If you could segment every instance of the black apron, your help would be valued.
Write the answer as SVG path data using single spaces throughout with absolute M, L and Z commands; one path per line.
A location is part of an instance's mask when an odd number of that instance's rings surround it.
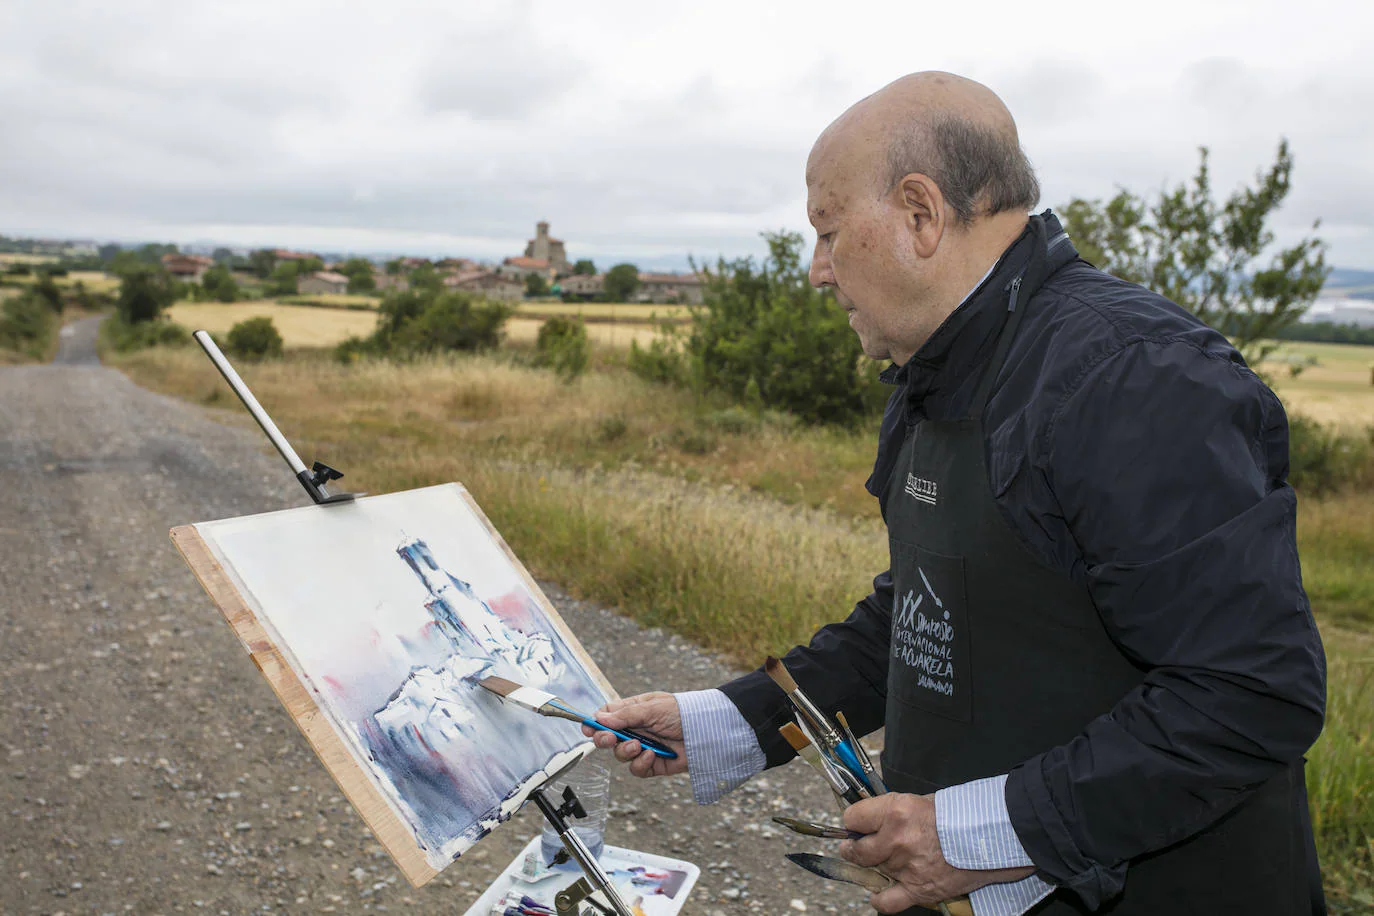
M 975 779 L 1006 773 L 1019 762 L 1072 739 L 1142 681 L 1145 672 L 1128 660 L 1107 635 L 1087 590 L 1033 556 L 999 512 L 986 467 L 982 414 L 1025 306 L 1044 277 L 1030 275 L 1045 268 L 1035 263 L 1007 287 L 1009 313 L 967 418 L 948 421 L 910 420 L 906 438 L 890 479 L 885 503 L 894 590 L 883 774 L 891 790 L 921 794 Z M 1285 916 L 1315 912 L 1307 844 L 1299 825 L 1306 823 L 1306 800 L 1300 764 L 1274 778 L 1217 823 L 1189 839 L 1131 862 L 1124 891 L 1098 911 L 1126 916 L 1253 914 Z M 1058 891 L 1029 911 L 1044 916 L 1089 912 L 1072 892 Z

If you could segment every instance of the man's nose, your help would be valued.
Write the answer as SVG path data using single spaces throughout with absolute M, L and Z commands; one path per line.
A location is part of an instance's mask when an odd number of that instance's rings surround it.
M 814 251 L 808 274 L 808 279 L 811 285 L 816 288 L 821 288 L 834 285 L 828 256 L 823 253 L 819 241 Z

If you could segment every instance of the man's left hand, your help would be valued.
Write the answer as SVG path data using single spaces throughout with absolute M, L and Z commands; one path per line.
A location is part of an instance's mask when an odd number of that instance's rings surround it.
M 890 792 L 874 798 L 861 800 L 845 810 L 843 821 L 845 828 L 869 835 L 840 845 L 840 854 L 853 864 L 877 868 L 899 883 L 871 896 L 870 903 L 879 913 L 898 913 L 914 905 L 934 908 L 941 902 L 965 895 L 987 884 L 1019 880 L 1034 873 L 1033 867 L 991 870 L 962 870 L 949 865 L 942 852 L 937 832 L 934 797 Z

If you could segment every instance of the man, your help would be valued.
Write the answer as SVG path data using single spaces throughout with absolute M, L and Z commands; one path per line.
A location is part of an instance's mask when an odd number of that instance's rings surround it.
M 1052 213 L 1027 217 L 1040 193 L 1008 111 L 986 87 L 946 73 L 904 77 L 854 106 L 820 136 L 807 163 L 808 207 L 818 238 L 810 273 L 814 285 L 832 288 L 869 357 L 893 360 L 884 378 L 896 387 L 884 416 L 870 491 L 879 498 L 890 537 L 891 566 L 845 622 L 826 627 L 783 659 L 798 682 L 824 709 L 843 709 L 859 733 L 887 726 L 882 770 L 892 792 L 851 806 L 844 825 L 868 835 L 840 849 L 854 863 L 879 867 L 900 882 L 870 901 L 888 914 L 970 893 L 977 913 L 1292 914 L 1324 911 L 1304 788 L 1302 755 L 1320 731 L 1324 707 L 1324 656 L 1301 583 L 1295 544 L 1295 498 L 1287 482 L 1287 426 L 1282 407 L 1223 337 L 1158 295 L 1101 273 L 1080 259 Z M 656 731 L 685 752 L 672 762 L 600 732 L 594 738 L 642 777 L 689 771 L 698 802 L 709 803 L 753 774 L 792 756 L 776 729 L 790 717 L 783 694 L 759 671 L 710 692 L 644 695 L 611 704 L 600 716 L 607 725 Z

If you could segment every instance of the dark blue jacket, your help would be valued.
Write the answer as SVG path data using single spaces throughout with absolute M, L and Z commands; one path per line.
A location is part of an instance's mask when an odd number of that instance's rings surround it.
M 1009 773 L 1006 796 L 1014 827 L 1039 870 L 1096 904 L 1118 890 L 1129 860 L 1215 822 L 1261 783 L 1299 759 L 1321 731 L 1325 699 L 1325 657 L 1301 582 L 1295 539 L 1295 495 L 1288 483 L 1288 429 L 1283 407 L 1224 337 L 1161 296 L 1101 272 L 1060 250 L 1060 265 L 1031 299 L 984 416 L 989 486 L 1006 521 L 1036 556 L 1088 591 L 1110 637 L 1146 674 L 1143 683 L 1074 740 L 1023 762 Z M 965 417 L 1002 322 L 1007 278 L 1000 267 L 943 323 L 906 365 L 884 376 L 899 387 L 888 403 L 869 491 L 883 500 L 908 419 Z M 789 668 L 825 671 L 825 677 L 803 682 L 826 707 L 881 709 L 885 692 L 893 584 L 885 571 L 847 621 L 824 628 L 808 646 L 789 654 Z M 753 673 L 723 688 L 755 728 L 771 766 L 789 759 L 791 751 L 776 734 L 778 695 Z M 1056 217 L 1046 212 L 1047 228 L 1050 239 L 1060 230 Z

